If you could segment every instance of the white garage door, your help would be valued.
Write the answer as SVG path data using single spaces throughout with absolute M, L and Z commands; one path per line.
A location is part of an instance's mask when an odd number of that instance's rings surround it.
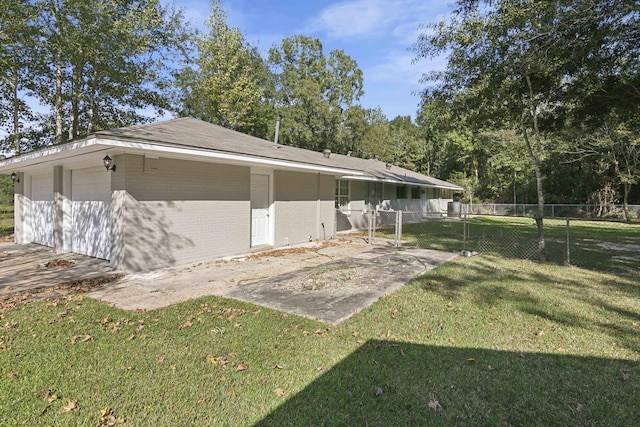
M 71 248 L 73 252 L 104 259 L 110 259 L 111 232 L 110 215 L 110 203 L 111 197 L 110 174 L 102 167 L 75 170 L 71 171 L 71 201 L 72 222 L 71 229 L 72 241 Z
M 31 177 L 31 201 L 30 206 L 31 220 L 32 242 L 43 245 L 53 247 L 53 241 L 54 206 L 53 187 L 53 174 L 47 174 L 45 175 L 36 175 Z

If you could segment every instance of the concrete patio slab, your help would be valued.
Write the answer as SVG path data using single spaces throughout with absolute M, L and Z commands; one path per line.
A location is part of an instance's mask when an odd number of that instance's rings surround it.
M 362 238 L 341 238 L 332 241 L 258 253 L 241 257 L 205 262 L 143 274 L 126 275 L 122 280 L 89 291 L 87 295 L 126 310 L 146 309 L 150 310 L 206 295 L 217 295 L 249 302 L 324 321 L 331 324 L 337 324 L 376 301 L 382 296 L 393 292 L 417 276 L 456 257 L 457 253 L 418 249 L 399 249 L 383 239 L 377 239 L 377 245 L 367 245 Z

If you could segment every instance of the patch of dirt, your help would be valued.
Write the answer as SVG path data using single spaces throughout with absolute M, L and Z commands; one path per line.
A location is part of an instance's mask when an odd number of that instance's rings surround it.
M 379 256 L 369 259 L 363 264 L 361 259 L 359 264 L 353 263 L 354 260 L 338 261 L 306 269 L 298 273 L 295 277 L 285 278 L 281 276 L 281 280 L 273 281 L 272 287 L 299 292 L 310 292 L 319 291 L 347 293 L 360 291 L 369 284 L 376 281 L 387 274 L 393 276 L 398 273 L 396 269 L 401 269 L 411 262 L 407 257 L 397 254 L 389 256 Z
M 7 297 L 0 298 L 0 312 L 13 310 L 19 305 L 33 301 L 47 298 L 64 296 L 70 294 L 81 294 L 98 287 L 121 279 L 123 275 L 114 275 L 90 279 L 81 280 L 63 283 L 58 285 L 48 286 L 17 292 Z
M 69 267 L 75 265 L 75 262 L 68 260 L 57 258 L 58 259 L 51 260 L 44 264 L 44 267 L 48 268 L 59 267 L 57 268 Z
M 14 242 L 15 240 L 13 233 L 12 235 L 0 236 L 0 243 L 7 243 Z
M 251 260 L 255 260 L 266 257 L 281 257 L 293 254 L 300 254 L 310 252 L 315 252 L 324 248 L 338 246 L 345 243 L 351 243 L 348 241 L 344 241 L 342 242 L 326 240 L 317 245 L 310 247 L 299 247 L 291 248 L 277 249 L 261 252 L 247 256 L 245 259 Z

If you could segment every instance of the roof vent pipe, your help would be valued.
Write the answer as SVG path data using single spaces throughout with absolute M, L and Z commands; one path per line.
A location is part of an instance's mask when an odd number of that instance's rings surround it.
M 347 154 L 348 157 L 350 157 L 352 153 L 352 151 L 348 151 Z
M 387 162 L 385 165 L 387 170 L 391 170 L 392 164 L 391 162 Z
M 276 118 L 275 131 L 274 142 L 274 146 L 278 147 L 278 141 L 280 122 L 281 118 L 279 116 L 277 117 Z
M 331 150 L 329 149 L 324 149 L 322 153 L 325 158 L 330 158 L 331 152 Z

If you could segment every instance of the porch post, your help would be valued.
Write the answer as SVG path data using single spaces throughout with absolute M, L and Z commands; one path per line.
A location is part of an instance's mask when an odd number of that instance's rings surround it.
M 55 253 L 60 253 L 64 252 L 64 207 L 63 184 L 63 170 L 62 166 L 54 166 L 53 181 L 54 204 L 53 221 L 53 249 Z
M 22 244 L 27 243 L 25 233 L 25 223 L 24 225 L 25 217 L 25 176 L 23 172 L 17 172 L 18 178 L 14 185 L 14 240 L 16 244 Z

